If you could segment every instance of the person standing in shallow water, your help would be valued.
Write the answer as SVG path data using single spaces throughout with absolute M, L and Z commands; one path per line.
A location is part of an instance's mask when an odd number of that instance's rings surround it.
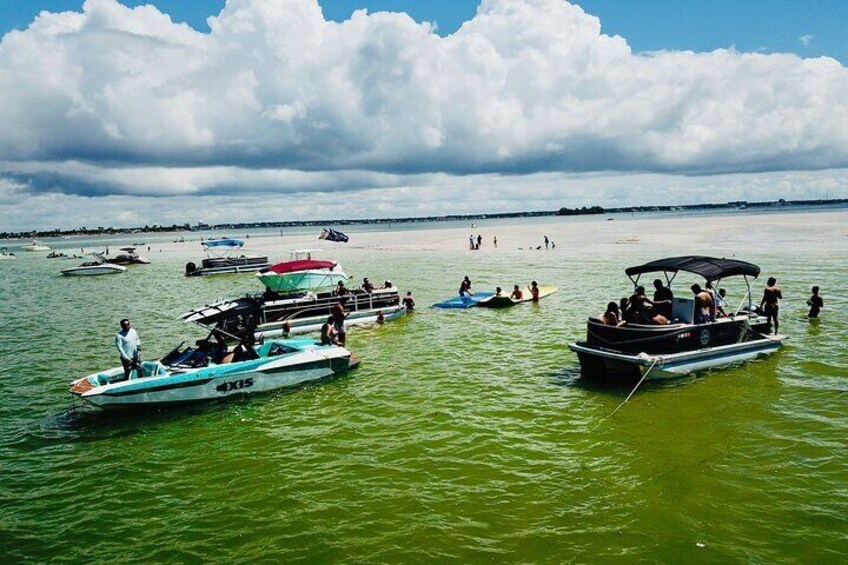
M 810 306 L 810 310 L 808 314 L 808 318 L 812 319 L 817 318 L 820 312 L 823 307 L 823 300 L 819 294 L 819 286 L 813 286 L 811 290 L 812 294 L 808 300 L 806 305 Z
M 411 291 L 408 291 L 405 296 L 403 300 L 403 304 L 407 311 L 414 311 L 415 302 Z
M 779 313 L 779 300 L 783 298 L 781 290 L 777 285 L 777 279 L 771 276 L 767 281 L 767 286 L 764 291 L 763 297 L 761 301 L 760 306 L 769 322 L 773 323 L 773 333 L 777 334 L 779 327 L 778 315 Z

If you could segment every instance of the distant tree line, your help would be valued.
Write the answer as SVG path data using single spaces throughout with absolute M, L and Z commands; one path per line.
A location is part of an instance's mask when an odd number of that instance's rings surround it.
M 69 230 L 54 229 L 25 232 L 0 232 L 0 239 L 42 238 L 68 236 L 117 235 L 208 230 L 243 230 L 248 229 L 323 226 L 338 226 L 362 224 L 384 224 L 422 222 L 430 222 L 549 216 L 566 216 L 600 214 L 671 211 L 705 209 L 733 209 L 758 208 L 782 206 L 814 206 L 818 205 L 837 206 L 848 204 L 848 199 L 823 199 L 791 200 L 780 199 L 775 201 L 752 202 L 746 201 L 735 201 L 723 203 L 709 203 L 682 205 L 638 206 L 607 208 L 597 206 L 574 208 L 563 207 L 556 211 L 538 211 L 483 214 L 451 215 L 419 217 L 321 220 L 228 223 L 209 225 L 201 223 L 195 226 L 186 223 L 167 226 L 155 224 L 151 226 L 117 228 L 113 227 L 81 228 Z

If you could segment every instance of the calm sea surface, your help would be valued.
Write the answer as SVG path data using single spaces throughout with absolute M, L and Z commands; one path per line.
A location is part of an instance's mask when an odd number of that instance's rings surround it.
M 72 279 L 57 273 L 74 262 L 44 259 L 43 252 L 0 263 L 0 555 L 3 563 L 314 562 L 384 563 L 505 561 L 531 563 L 590 562 L 835 563 L 848 561 L 848 251 L 848 240 L 795 245 L 790 253 L 757 234 L 749 242 L 729 241 L 727 252 L 761 265 L 764 276 L 776 275 L 785 293 L 780 330 L 791 337 L 788 347 L 769 359 L 665 385 L 644 386 L 616 415 L 607 417 L 630 391 L 586 385 L 566 344 L 584 336 L 586 317 L 629 291 L 623 268 L 662 256 L 698 252 L 670 242 L 662 247 L 615 245 L 600 253 L 561 243 L 556 251 L 413 252 L 339 247 L 335 256 L 356 278 L 391 279 L 404 291 L 413 290 L 420 309 L 398 322 L 352 331 L 347 344 L 364 362 L 347 376 L 296 389 L 229 402 L 134 415 L 98 414 L 70 407 L 69 380 L 117 362 L 112 340 L 120 317 L 130 317 L 142 336 L 145 356 L 156 356 L 183 339 L 201 337 L 201 331 L 174 319 L 188 308 L 260 287 L 250 276 L 185 278 L 183 264 L 199 257 L 194 245 L 183 254 L 151 253 L 154 263 L 119 276 Z M 561 289 L 540 303 L 506 310 L 439 311 L 427 305 L 452 296 L 465 273 L 479 290 L 537 280 Z M 811 284 L 821 285 L 826 307 L 820 321 L 807 322 L 805 304 Z M 732 300 L 741 300 L 745 286 L 726 281 Z M 678 291 L 695 281 L 681 276 Z

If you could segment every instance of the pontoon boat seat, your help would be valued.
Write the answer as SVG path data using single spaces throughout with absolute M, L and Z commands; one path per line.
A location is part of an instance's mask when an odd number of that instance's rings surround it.
M 682 297 L 674 297 L 672 300 L 672 308 L 671 319 L 672 323 L 677 323 L 692 324 L 694 320 L 695 302 L 694 298 Z

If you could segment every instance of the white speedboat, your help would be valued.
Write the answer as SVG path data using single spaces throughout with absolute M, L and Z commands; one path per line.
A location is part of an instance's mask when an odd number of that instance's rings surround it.
M 68 276 L 89 276 L 113 274 L 117 274 L 125 272 L 127 268 L 123 266 L 101 261 L 84 262 L 79 266 L 61 270 L 61 274 Z
M 7 248 L 3 247 L 0 251 L 0 260 L 7 260 L 16 259 L 16 255 L 13 253 L 9 252 Z
M 685 256 L 662 259 L 626 269 L 626 273 L 636 287 L 642 274 L 663 272 L 669 288 L 677 273 L 682 271 L 698 275 L 718 286 L 720 279 L 732 276 L 743 276 L 748 290 L 735 312 L 727 312 L 725 316 L 700 319 L 696 317 L 694 296 L 673 297 L 668 325 L 628 321 L 621 325 L 606 325 L 601 317 L 592 317 L 587 321 L 587 340 L 570 344 L 569 348 L 578 355 L 583 376 L 596 379 L 645 378 L 652 380 L 678 377 L 705 370 L 719 368 L 769 355 L 779 350 L 786 338 L 781 335 L 771 335 L 771 325 L 765 317 L 755 313 L 752 307 L 750 282 L 760 274 L 760 267 L 742 261 L 699 256 Z
M 31 243 L 22 247 L 22 250 L 26 252 L 34 252 L 49 251 L 51 248 L 48 246 L 40 243 L 35 240 L 34 239 Z
M 183 343 L 157 361 L 145 361 L 131 371 L 130 379 L 125 379 L 123 368 L 118 367 L 91 374 L 72 382 L 69 391 L 74 396 L 102 409 L 160 406 L 221 399 L 233 396 L 264 392 L 317 380 L 350 370 L 360 363 L 346 348 L 333 345 L 323 345 L 312 339 L 271 340 L 255 348 L 244 343 L 228 348 L 221 342 L 214 345 L 210 338 L 197 342 L 196 347 L 184 347 Z

